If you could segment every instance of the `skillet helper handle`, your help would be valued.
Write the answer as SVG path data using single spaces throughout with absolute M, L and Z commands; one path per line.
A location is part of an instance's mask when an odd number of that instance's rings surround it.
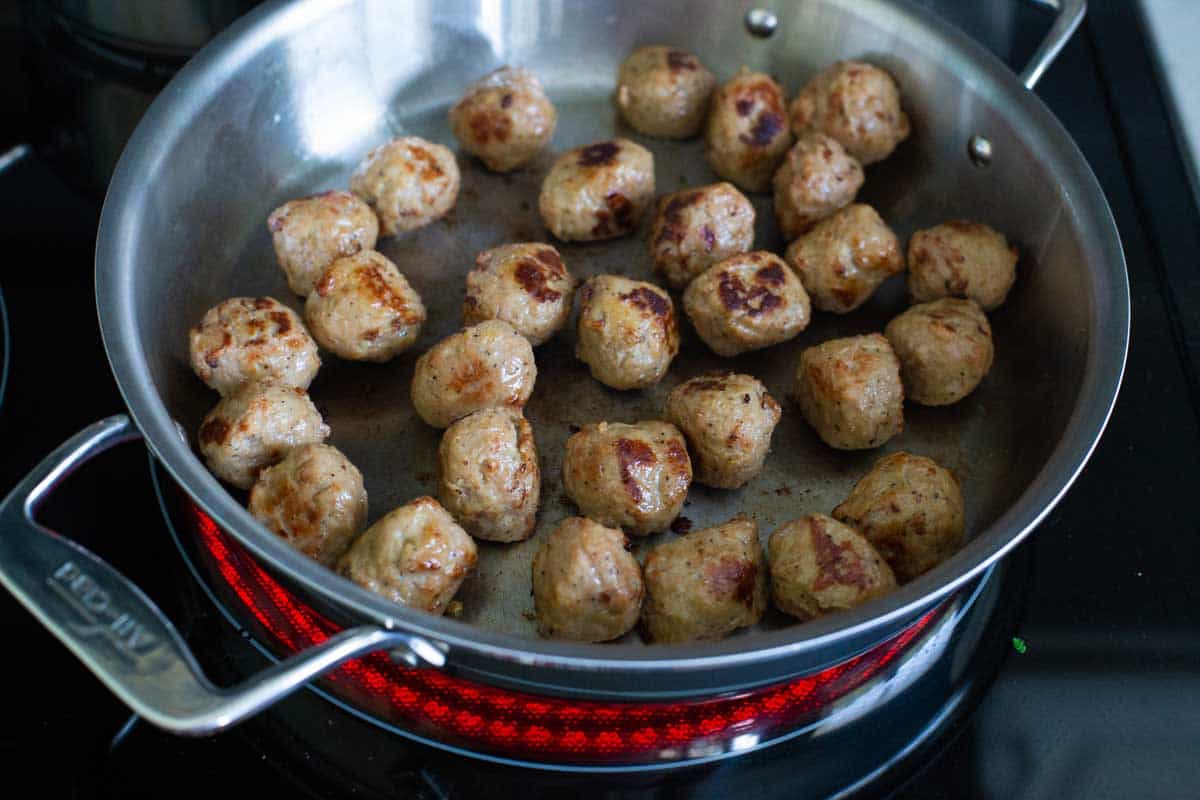
M 1050 66 L 1081 23 L 1086 13 L 1087 5 L 1086 0 L 1036 0 L 1040 4 L 1049 6 L 1057 11 L 1054 22 L 1019 77 L 1027 89 L 1032 91 L 1044 73 Z
M 133 711 L 156 726 L 178 734 L 205 735 L 221 731 L 287 696 L 310 680 L 355 657 L 384 648 L 392 649 L 393 656 L 413 665 L 443 666 L 445 655 L 429 641 L 405 633 L 372 626 L 349 629 L 272 666 L 234 688 L 215 688 L 205 677 L 183 639 L 154 603 L 138 588 L 92 552 L 35 522 L 35 509 L 69 473 L 93 457 L 118 444 L 141 437 L 128 416 L 113 416 L 85 428 L 46 457 L 0 504 L 0 582 Z

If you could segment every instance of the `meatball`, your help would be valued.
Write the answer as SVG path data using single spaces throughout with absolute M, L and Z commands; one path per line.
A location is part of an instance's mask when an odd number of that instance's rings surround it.
M 666 291 L 652 284 L 612 275 L 602 275 L 589 278 L 580 289 L 580 312 L 577 331 L 576 356 L 589 366 L 592 376 L 611 388 L 623 390 L 646 388 L 658 382 L 666 373 L 679 348 L 679 335 L 672 300 Z
M 533 593 L 538 627 L 543 636 L 589 642 L 609 641 L 625 634 L 634 626 L 639 618 L 644 591 L 641 570 L 635 558 L 625 549 L 626 537 L 619 529 L 606 527 L 586 518 L 572 517 L 563 520 L 539 547 L 532 564 Z
M 518 409 L 491 408 L 478 411 L 455 422 L 444 432 L 439 448 L 438 498 L 464 529 L 477 538 L 502 542 L 511 542 L 528 538 L 534 531 L 540 496 L 540 471 L 532 427 Z
M 719 639 L 739 628 L 756 624 L 765 612 L 767 601 L 767 574 L 759 541 L 757 524 L 749 519 L 738 517 L 715 527 L 692 533 L 654 548 L 645 558 L 643 572 L 646 590 L 642 619 L 645 632 L 649 640 L 656 643 L 679 643 L 699 639 Z
M 329 191 L 288 202 L 271 212 L 267 221 L 278 263 L 283 270 L 292 291 L 301 296 L 307 296 L 325 271 L 334 261 L 375 247 L 379 229 L 378 221 L 370 206 L 348 191 Z
M 955 298 L 944 298 L 915 306 L 890 321 L 884 332 L 900 362 L 902 380 L 906 396 L 916 403 L 932 406 L 948 405 L 962 399 L 976 388 L 991 367 L 994 352 L 991 329 L 986 316 L 974 301 Z
M 564 490 L 585 516 L 605 525 L 622 527 L 629 534 L 640 535 L 665 530 L 681 511 L 692 477 L 692 469 L 683 436 L 675 426 L 661 421 L 645 421 L 632 424 L 599 422 L 587 425 L 568 439 L 562 468 Z
M 900 106 L 899 89 L 893 77 L 884 70 L 864 62 L 842 61 L 834 64 L 817 75 L 799 92 L 790 109 L 791 128 L 798 138 L 812 131 L 824 133 L 839 141 L 849 153 L 865 165 L 884 160 L 910 133 L 910 120 Z
M 765 250 L 725 259 L 694 280 L 683 294 L 683 306 L 701 339 L 716 353 L 726 357 L 770 346 L 793 338 L 809 324 L 811 309 L 808 295 L 797 277 L 780 258 Z
M 827 341 L 802 352 L 797 376 L 796 395 L 803 416 L 827 444 L 838 449 L 869 449 L 883 444 L 903 430 L 903 391 L 899 371 L 899 362 L 886 339 L 880 333 Z
M 774 176 L 774 210 L 781 233 L 789 241 L 799 236 L 816 223 L 853 202 L 864 181 L 862 166 L 835 139 L 820 133 L 810 133 L 802 137 L 788 152 L 782 164 Z
M 442 340 L 417 360 L 411 387 L 411 398 L 416 411 L 426 423 L 435 428 L 445 428 L 456 420 L 481 409 L 503 406 L 523 408 L 533 390 L 537 372 L 531 345 L 506 322 L 490 320 L 465 329 Z
M 714 264 L 731 256 L 747 252 L 753 247 L 755 211 L 749 200 L 730 183 L 720 183 L 679 191 L 659 198 L 649 235 L 649 250 L 655 272 L 663 276 L 672 287 L 681 288 Z
M 477 547 L 474 541 L 432 497 L 421 497 L 391 511 L 362 534 L 338 563 L 338 571 L 353 582 L 396 603 L 439 615 L 443 613 L 464 579 L 473 569 L 477 560 Z
M 305 306 L 305 315 L 315 337 L 321 346 L 346 359 L 385 363 L 413 346 L 426 319 L 426 310 L 418 294 L 389 259 L 375 251 L 366 251 L 356 255 L 338 259 L 324 274 L 308 297 Z
M 931 569 L 954 553 L 962 544 L 965 532 L 965 504 L 960 484 L 952 473 L 929 458 L 898 452 L 880 459 L 855 486 L 846 500 L 833 510 L 833 517 L 860 530 L 889 564 L 900 581 L 907 582 Z
M 200 450 L 211 471 L 224 481 L 240 489 L 250 489 L 261 470 L 282 460 L 289 449 L 306 444 L 320 443 L 330 436 L 330 431 L 304 389 L 273 383 L 250 383 L 224 397 L 204 419 L 198 433 Z
M 907 256 L 909 269 L 908 290 L 915 303 L 949 296 L 974 299 L 985 311 L 993 310 L 1003 303 L 1015 280 L 1015 269 L 1018 256 L 1016 248 L 1010 245 L 1002 234 L 983 224 L 964 220 L 956 220 L 914 233 L 909 242 Z
M 571 310 L 571 298 L 574 282 L 556 249 L 546 244 L 527 243 L 503 245 L 480 253 L 476 258 L 476 268 L 467 275 L 467 292 L 463 308 L 464 324 L 471 325 L 490 319 L 498 319 L 508 323 L 534 346 L 544 344 L 555 332 L 566 326 Z
M 621 64 L 617 80 L 616 103 L 624 120 L 637 131 L 648 136 L 672 139 L 686 139 L 697 135 L 701 128 L 716 81 L 712 73 L 692 54 L 662 45 L 640 47 Z
M 453 134 L 464 150 L 480 158 L 488 169 L 499 172 L 509 172 L 527 164 L 537 156 L 553 137 L 557 120 L 556 110 L 548 98 L 538 77 L 529 69 L 505 66 L 491 72 L 470 85 L 462 97 L 449 111 L 449 121 Z
M 189 340 L 192 369 L 204 383 L 224 396 L 251 382 L 269 381 L 305 389 L 310 385 L 321 364 L 316 344 L 295 312 L 272 298 L 237 297 L 224 301 L 208 311 L 199 324 L 190 330 Z
M 781 86 L 765 74 L 752 72 L 743 67 L 736 76 L 714 93 L 705 133 L 705 156 L 712 169 L 719 175 L 748 192 L 769 192 L 772 177 L 792 142 L 792 138 L 787 125 L 785 92 Z
M 543 181 L 539 197 L 539 210 L 545 225 L 557 238 L 567 241 L 594 241 L 621 236 L 631 232 L 654 196 L 655 182 L 653 156 L 647 149 L 628 139 L 618 138 L 573 149 L 558 157 Z
M 717 488 L 733 489 L 743 486 L 761 470 L 770 447 L 772 433 L 781 416 L 781 408 L 761 382 L 749 375 L 726 372 L 712 372 L 691 379 L 678 386 L 668 395 L 664 416 L 684 433 L 693 462 L 696 482 Z
M 801 620 L 808 620 L 833 611 L 852 608 L 895 589 L 897 584 L 891 568 L 870 543 L 856 530 L 824 514 L 814 514 L 785 524 L 772 533 L 767 544 L 772 598 L 779 609 Z
M 290 450 L 282 461 L 261 471 L 250 493 L 248 508 L 252 515 L 295 548 L 323 565 L 332 568 L 349 547 L 354 538 L 364 527 L 367 520 L 368 500 L 361 473 L 338 449 L 325 444 L 306 444 Z
M 460 186 L 460 173 L 452 152 L 448 148 L 417 137 L 400 137 L 370 151 L 351 176 L 350 189 L 376 212 L 382 235 L 393 236 L 418 229 L 445 216 L 455 204 Z
M 817 309 L 843 314 L 861 306 L 887 278 L 902 271 L 904 266 L 898 239 L 874 209 L 864 204 L 852 204 L 822 221 L 791 244 L 785 254 L 787 261 L 796 272 Z

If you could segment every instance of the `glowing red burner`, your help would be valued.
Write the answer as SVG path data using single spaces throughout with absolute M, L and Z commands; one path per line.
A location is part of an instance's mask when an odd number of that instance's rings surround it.
M 390 723 L 425 737 L 477 752 L 544 763 L 604 765 L 650 763 L 724 750 L 740 736 L 756 742 L 768 741 L 818 718 L 830 703 L 857 688 L 892 663 L 940 612 L 934 609 L 896 637 L 863 654 L 814 675 L 729 696 L 678 702 L 613 702 L 575 701 L 492 687 L 432 670 L 412 669 L 394 664 L 383 652 L 346 663 L 326 679 L 327 688 L 362 709 Z M 230 589 L 281 649 L 292 653 L 323 641 L 341 629 L 282 586 L 201 511 L 189 502 L 194 528 L 205 551 Z

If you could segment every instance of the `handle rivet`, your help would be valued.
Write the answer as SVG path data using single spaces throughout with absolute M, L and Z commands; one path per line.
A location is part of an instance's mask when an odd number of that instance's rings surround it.
M 967 149 L 969 157 L 974 164 L 979 167 L 986 167 L 990 165 L 993 155 L 993 147 L 991 142 L 988 138 L 977 134 L 970 138 Z
M 747 30 L 751 35 L 760 38 L 768 38 L 774 34 L 778 26 L 778 17 L 772 12 L 765 9 L 751 9 L 745 16 L 744 23 Z

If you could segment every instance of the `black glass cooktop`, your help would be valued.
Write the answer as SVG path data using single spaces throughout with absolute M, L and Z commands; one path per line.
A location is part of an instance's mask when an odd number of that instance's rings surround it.
M 1021 549 L 1033 572 L 1016 636 L 996 680 L 973 715 L 958 725 L 897 796 L 908 798 L 1174 798 L 1200 795 L 1200 584 L 1192 576 L 1200 560 L 1200 381 L 1200 298 L 1194 255 L 1200 251 L 1200 220 L 1135 4 L 1093 0 L 1087 21 L 1037 89 L 1085 153 L 1109 199 L 1125 246 L 1133 300 L 1132 342 L 1125 384 L 1111 423 L 1090 464 L 1060 506 Z M 16 9 L 0 12 L 0 150 L 30 141 L 31 153 L 0 173 L 1 285 L 9 316 L 11 346 L 7 394 L 0 412 L 0 488 L 6 490 L 50 449 L 88 422 L 123 410 L 100 343 L 92 293 L 92 260 L 99 205 L 93 174 L 79 165 L 87 152 L 104 144 L 48 99 L 63 86 L 48 86 Z M 0 592 L 0 683 L 8 699 L 0 732 L 0 766 L 9 786 L 28 785 L 41 797 L 193 797 L 297 789 L 251 727 L 210 740 L 184 740 L 158 733 L 131 716 L 6 594 Z M 142 448 L 119 448 L 73 478 L 44 514 L 44 520 L 86 543 L 133 577 L 185 630 L 224 623 L 186 611 L 203 603 L 164 530 Z M 1047 25 L 1048 15 L 1015 0 L 969 3 L 928 2 L 1013 65 L 1022 65 Z M 397 777 L 396 786 L 410 797 L 440 797 L 447 791 L 415 774 Z M 786 787 L 743 785 L 740 796 L 787 796 Z M 667 784 L 654 796 L 674 794 Z

